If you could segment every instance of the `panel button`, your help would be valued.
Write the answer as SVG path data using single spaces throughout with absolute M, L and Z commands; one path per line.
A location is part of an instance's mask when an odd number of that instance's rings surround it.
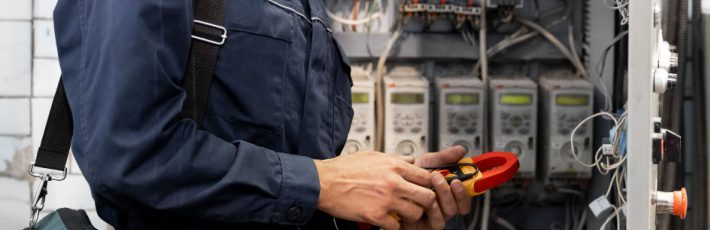
M 449 130 L 450 133 L 455 134 L 459 133 L 460 129 L 459 131 L 459 128 L 455 127 L 450 127 Z
M 404 128 L 400 127 L 395 127 L 394 130 L 395 132 L 400 133 L 404 132 Z
M 419 127 L 415 127 L 411 129 L 412 134 L 413 133 L 417 133 L 421 131 L 421 128 Z

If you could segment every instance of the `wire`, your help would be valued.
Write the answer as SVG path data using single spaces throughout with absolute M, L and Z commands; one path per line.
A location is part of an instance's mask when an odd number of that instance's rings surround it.
M 575 59 L 567 47 L 558 39 L 550 32 L 543 27 L 538 24 L 528 20 L 516 17 L 516 20 L 520 23 L 525 25 L 537 31 L 551 43 L 566 57 L 567 57 L 577 70 L 577 72 L 586 78 L 586 72 L 587 72 L 585 68 L 579 59 Z
M 484 195 L 483 211 L 482 215 L 481 230 L 488 230 L 489 216 L 490 212 L 490 208 L 491 196 L 489 192 L 486 192 Z
M 500 217 L 501 216 L 496 216 L 494 219 L 495 223 L 496 223 L 501 226 L 505 229 L 510 230 L 516 230 L 516 229 L 513 224 L 512 224 L 506 220 Z
M 579 158 L 576 151 L 574 137 L 578 129 L 588 121 L 596 117 L 605 116 L 609 118 L 614 122 L 615 126 L 619 126 L 619 123 L 615 116 L 607 112 L 600 112 L 590 116 L 579 122 L 575 128 L 572 131 L 570 135 L 570 142 L 571 152 L 575 160 L 580 164 L 586 167 L 592 168 L 597 166 L 599 162 L 595 161 L 589 164 L 586 163 L 579 159 Z M 601 148 L 596 152 L 598 153 L 601 149 Z
M 383 51 L 378 60 L 376 71 L 376 80 L 375 78 L 376 86 L 376 100 L 377 104 L 376 109 L 376 116 L 377 124 L 381 124 L 376 126 L 376 136 L 375 149 L 379 151 L 383 151 L 384 139 L 384 118 L 384 81 L 383 77 L 385 70 L 385 64 L 390 53 L 394 45 L 398 40 L 401 35 L 401 30 L 396 30 L 390 37 Z
M 347 25 L 352 25 L 354 26 L 366 24 L 377 19 L 382 16 L 382 12 L 377 12 L 362 19 L 353 20 L 340 17 L 336 15 L 329 11 L 327 11 L 328 16 L 333 20 L 339 23 Z
M 619 210 L 617 207 L 613 206 L 611 206 L 614 210 L 614 211 L 603 223 L 600 228 L 600 230 L 602 230 L 606 229 L 606 225 L 613 219 L 616 217 L 617 223 L 617 230 L 620 229 L 620 224 L 621 226 L 620 219 L 619 217 L 618 219 L 618 214 Z
M 475 199 L 473 203 L 474 209 L 473 214 L 473 218 L 467 229 L 470 230 L 475 230 L 475 228 L 477 225 L 479 214 L 480 209 L 481 205 L 480 203 L 480 199 Z
M 586 224 L 588 208 L 584 208 L 582 213 L 580 217 L 580 220 L 575 230 L 583 230 L 585 224 Z

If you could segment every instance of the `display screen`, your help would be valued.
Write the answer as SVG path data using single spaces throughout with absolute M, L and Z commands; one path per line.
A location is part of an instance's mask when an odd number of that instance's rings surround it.
M 502 94 L 500 97 L 500 102 L 501 104 L 510 105 L 531 105 L 533 102 L 533 98 L 532 94 Z
M 555 102 L 557 105 L 564 106 L 579 106 L 588 105 L 589 103 L 589 96 L 587 95 L 571 94 L 563 94 L 565 95 L 560 95 L 556 96 Z
M 369 94 L 367 93 L 352 93 L 352 102 L 353 104 L 360 103 L 368 103 L 369 101 Z
M 470 105 L 479 104 L 479 94 L 473 93 L 448 93 L 445 98 L 446 104 L 455 105 Z
M 424 102 L 424 94 L 420 93 L 392 93 L 391 98 L 391 103 L 396 104 L 423 104 Z

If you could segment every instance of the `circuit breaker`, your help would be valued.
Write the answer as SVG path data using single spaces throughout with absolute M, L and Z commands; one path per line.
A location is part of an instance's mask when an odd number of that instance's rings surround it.
M 429 124 L 428 120 L 429 110 L 429 84 L 422 74 L 417 68 L 409 66 L 396 66 L 384 77 L 385 86 L 385 152 L 408 156 L 416 156 L 428 152 L 428 130 Z
M 439 150 L 456 145 L 462 146 L 466 149 L 467 157 L 471 157 L 482 153 L 484 138 L 483 128 L 486 124 L 484 121 L 484 116 L 486 105 L 485 85 L 478 78 L 468 77 L 448 77 L 444 78 L 437 78 L 437 88 L 438 98 L 437 102 L 438 124 L 438 131 L 439 137 L 438 144 Z
M 537 84 L 526 77 L 498 77 L 489 81 L 490 107 L 490 114 L 489 118 L 491 126 L 490 131 L 490 145 L 493 151 L 499 151 L 512 152 L 518 156 L 520 163 L 520 168 L 517 176 L 523 178 L 530 178 L 534 177 L 536 168 L 537 116 L 537 105 L 538 95 Z
M 374 92 L 374 81 L 371 74 L 371 66 L 364 67 L 360 66 L 352 66 L 351 71 L 351 76 L 353 81 L 353 85 L 351 89 L 352 93 L 352 107 L 354 111 L 352 122 L 347 141 L 343 149 L 342 154 L 348 154 L 364 150 L 373 150 L 375 130 L 374 105 L 374 101 L 375 97 Z
M 540 87 L 541 104 L 542 146 L 543 164 L 542 168 L 543 176 L 550 179 L 558 178 L 587 179 L 591 177 L 591 169 L 578 163 L 572 154 L 573 147 L 578 159 L 584 162 L 592 162 L 592 134 L 593 126 L 592 121 L 587 121 L 577 129 L 572 139 L 574 146 L 570 140 L 572 132 L 579 123 L 593 113 L 593 84 L 586 80 L 577 78 L 570 78 L 573 76 L 542 76 L 539 81 Z

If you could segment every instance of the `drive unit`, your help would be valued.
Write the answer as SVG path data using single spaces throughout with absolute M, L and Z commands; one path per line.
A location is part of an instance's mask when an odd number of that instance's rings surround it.
M 343 149 L 342 154 L 348 154 L 363 150 L 372 150 L 374 146 L 375 127 L 374 108 L 374 101 L 375 97 L 374 92 L 375 86 L 372 78 L 370 66 L 364 67 L 352 65 L 351 74 L 353 82 L 352 90 L 352 106 L 354 113 L 350 130 L 348 135 L 348 139 Z
M 385 78 L 385 152 L 408 156 L 413 155 L 420 155 L 428 151 L 428 147 L 429 83 L 415 67 L 405 66 L 398 66 L 393 68 Z
M 467 151 L 466 157 L 471 157 L 482 153 L 483 147 L 483 143 L 485 142 L 483 128 L 486 124 L 484 118 L 486 103 L 485 86 L 478 78 L 468 77 L 447 77 L 437 79 L 438 106 L 437 107 L 439 120 L 438 127 L 439 140 L 438 141 L 438 148 L 442 149 L 457 145 L 463 146 Z
M 520 167 L 517 177 L 530 178 L 534 177 L 536 168 L 537 100 L 537 84 L 526 77 L 500 77 L 489 81 L 490 107 L 489 123 L 491 124 L 490 131 L 490 144 L 492 151 L 502 151 L 515 153 L 518 157 L 520 162 Z
M 543 158 L 542 172 L 545 178 L 591 178 L 591 169 L 576 162 L 572 153 L 572 143 L 570 139 L 571 133 L 578 123 L 593 114 L 593 85 L 586 80 L 577 78 L 566 78 L 558 76 L 542 76 L 539 80 L 542 110 L 541 114 Z M 592 121 L 588 121 L 576 131 L 574 138 L 574 148 L 578 158 L 585 162 L 592 162 Z

